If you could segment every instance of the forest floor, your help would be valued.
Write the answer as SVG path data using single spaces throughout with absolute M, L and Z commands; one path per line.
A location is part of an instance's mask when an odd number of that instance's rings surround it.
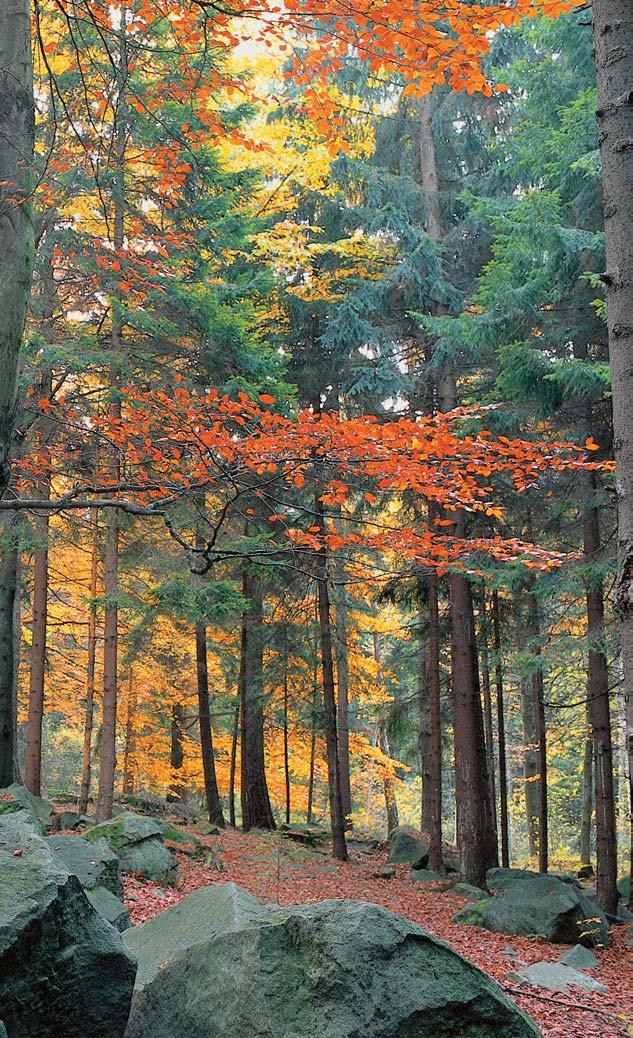
M 545 1038 L 629 1038 L 633 1033 L 633 952 L 627 941 L 626 927 L 612 928 L 610 948 L 598 953 L 599 967 L 589 972 L 607 988 L 606 992 L 590 993 L 576 988 L 567 996 L 513 983 L 508 975 L 523 965 L 543 960 L 557 961 L 567 948 L 538 939 L 504 936 L 453 923 L 452 918 L 465 901 L 453 893 L 432 885 L 411 882 L 408 866 L 395 866 L 396 874 L 392 879 L 377 879 L 373 874 L 386 866 L 386 851 L 378 849 L 373 851 L 351 850 L 349 863 L 337 863 L 320 851 L 310 850 L 274 834 L 243 834 L 229 829 L 218 836 L 198 837 L 216 855 L 218 866 L 203 864 L 173 847 L 180 861 L 179 879 L 175 889 L 166 889 L 130 876 L 125 879 L 127 905 L 134 923 L 145 922 L 199 887 L 219 882 L 233 881 L 263 901 L 272 901 L 284 905 L 316 902 L 328 898 L 348 898 L 372 902 L 411 919 L 442 940 L 501 984 L 509 996 L 538 1022 Z

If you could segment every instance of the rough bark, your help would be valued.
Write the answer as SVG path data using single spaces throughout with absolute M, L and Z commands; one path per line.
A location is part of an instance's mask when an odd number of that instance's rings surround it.
M 184 739 L 185 717 L 184 707 L 182 703 L 173 703 L 171 713 L 170 736 L 170 764 L 171 774 L 170 783 L 166 798 L 168 802 L 181 803 L 187 798 L 188 789 L 182 773 L 184 764 Z
M 592 8 L 593 30 L 599 106 L 597 113 L 602 164 L 606 250 L 606 271 L 604 277 L 607 303 L 618 509 L 618 555 L 619 569 L 616 588 L 616 606 L 619 622 L 624 688 L 627 701 L 627 750 L 633 804 L 633 363 L 633 237 L 630 230 L 633 225 L 633 33 L 633 4 L 628 0 L 594 0 Z
M 17 513 L 8 513 L 2 524 L 2 536 L 0 566 L 0 788 L 10 785 L 18 779 L 16 744 L 16 685 L 17 663 L 15 629 L 16 610 L 19 599 L 19 517 Z
M 495 589 L 493 593 L 492 608 L 494 649 L 495 657 L 495 688 L 496 696 L 499 771 L 499 823 L 502 866 L 508 868 L 510 863 L 509 844 L 508 776 L 506 746 L 504 690 L 503 683 L 503 667 L 501 645 L 501 613 L 498 593 Z
M 599 902 L 606 913 L 615 915 L 617 908 L 617 834 L 615 812 L 612 736 L 610 710 L 608 665 L 605 649 L 604 606 L 602 579 L 588 577 L 586 594 L 588 657 L 587 705 L 593 745 L 596 828 L 596 885 Z M 586 473 L 587 499 L 583 514 L 583 538 L 585 555 L 588 562 L 595 560 L 600 548 L 599 514 L 595 503 L 596 473 Z
M 208 817 L 211 824 L 224 828 L 225 822 L 217 780 L 210 707 L 210 695 L 208 673 L 207 630 L 205 625 L 201 620 L 196 625 L 196 666 L 199 730 L 206 804 Z
M 94 716 L 95 673 L 96 653 L 97 615 L 96 597 L 97 591 L 99 547 L 99 527 L 95 524 L 91 554 L 90 599 L 88 618 L 86 684 L 86 697 L 82 753 L 82 772 L 79 803 L 79 810 L 82 815 L 87 812 L 90 791 L 91 773 L 92 739 Z
M 0 122 L 2 126 L 0 137 L 0 472 L 0 495 L 9 481 L 12 438 L 15 415 L 20 353 L 30 291 L 34 251 L 34 237 L 31 201 L 32 169 L 34 142 L 34 108 L 31 51 L 30 0 L 5 0 L 0 7 Z
M 486 755 L 490 789 L 490 795 L 493 818 L 496 826 L 497 809 L 496 803 L 495 761 L 493 727 L 493 719 L 488 642 L 489 632 L 485 587 L 481 592 L 480 605 L 481 639 L 481 679 L 483 699 L 483 708 Z
M 262 586 L 259 574 L 246 564 L 243 571 L 243 595 L 249 604 L 243 615 L 241 638 L 240 688 L 241 708 L 241 801 L 242 825 L 245 831 L 253 828 L 272 829 L 276 827 L 270 802 L 265 770 L 264 731 L 264 685 L 263 666 L 264 636 L 263 627 L 264 603 Z
M 342 802 L 337 723 L 337 704 L 334 671 L 332 636 L 332 628 L 326 552 L 315 553 L 315 563 L 317 591 L 317 607 L 319 627 L 326 743 L 328 775 L 328 790 L 329 798 L 333 856 L 339 860 L 347 860 L 348 856 L 345 837 L 345 819 Z M 325 527 L 323 504 L 318 489 L 315 494 L 316 522 L 323 533 Z

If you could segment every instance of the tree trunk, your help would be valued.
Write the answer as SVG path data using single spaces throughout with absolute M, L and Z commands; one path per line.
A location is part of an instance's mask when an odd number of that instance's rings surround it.
M 418 606 L 418 625 L 419 631 L 417 656 L 418 654 L 417 681 L 418 715 L 419 720 L 418 741 L 422 787 L 420 822 L 421 831 L 430 833 L 432 808 L 432 742 L 430 704 L 430 676 L 428 639 L 423 634 L 426 623 L 425 606 L 425 582 L 419 577 L 417 590 Z
M 502 867 L 508 868 L 510 863 L 509 846 L 508 776 L 507 765 L 505 723 L 505 713 L 503 679 L 503 668 L 501 651 L 500 608 L 498 593 L 495 589 L 493 593 L 492 613 L 495 660 L 495 683 L 497 714 L 498 748 L 499 768 L 499 813 L 501 852 Z
M 496 819 L 497 815 L 496 802 L 495 761 L 493 727 L 493 718 L 490 677 L 488 637 L 488 618 L 485 587 L 481 592 L 480 607 L 481 635 L 481 674 L 483 698 L 483 710 L 487 765 L 490 787 L 490 795 L 492 811 L 496 830 Z
M 79 804 L 79 814 L 87 814 L 90 791 L 91 771 L 92 738 L 94 710 L 96 648 L 97 608 L 95 600 L 97 592 L 99 531 L 98 525 L 95 524 L 92 547 L 90 583 L 90 601 L 88 619 L 86 690 L 86 699 L 82 755 L 82 773 Z
M 429 868 L 435 871 L 443 871 L 442 840 L 442 734 L 441 711 L 440 658 L 440 637 L 438 591 L 438 579 L 435 572 L 430 572 L 428 579 L 428 614 L 429 618 L 428 653 L 429 703 L 431 738 L 431 764 L 429 776 L 431 798 L 430 807 L 429 832 L 430 839 L 429 852 Z
M 34 239 L 31 195 L 33 175 L 34 127 L 34 108 L 31 54 L 31 5 L 29 0 L 3 0 L 0 11 L 0 87 L 2 130 L 0 137 L 0 373 L 0 496 L 9 481 L 12 439 L 15 414 L 21 344 L 30 292 L 34 250 Z
M 133 680 L 133 672 L 130 666 L 129 674 L 126 719 L 122 786 L 124 794 L 129 795 L 134 792 L 134 775 L 136 751 L 135 722 L 137 707 L 137 696 Z
M 546 873 L 548 869 L 548 805 L 546 725 L 544 699 L 544 679 L 542 663 L 540 620 L 537 597 L 531 592 L 529 599 L 530 626 L 534 637 L 533 652 L 537 665 L 531 676 L 531 687 L 534 704 L 535 731 L 537 755 L 538 783 L 537 787 L 538 805 L 538 844 L 539 872 Z
M 336 651 L 337 703 L 338 736 L 342 807 L 347 831 L 353 830 L 349 736 L 349 678 L 348 655 L 347 605 L 344 588 L 340 587 L 334 597 L 335 613 Z
M 385 772 L 383 776 L 383 788 L 385 803 L 387 826 L 387 836 L 399 826 L 399 815 L 394 782 L 391 775 Z M 377 729 L 377 744 L 382 753 L 387 757 L 391 757 L 388 736 L 388 705 L 383 703 L 381 709 Z M 381 666 L 381 648 L 379 635 L 375 631 L 373 635 L 374 653 L 374 658 L 379 667 Z
M 604 911 L 611 915 L 616 915 L 618 897 L 617 886 L 617 835 L 614 792 L 612 736 L 610 711 L 608 666 L 605 651 L 604 607 L 602 580 L 589 577 L 587 584 L 586 599 L 588 651 L 588 711 L 593 743 L 595 801 L 596 809 L 596 882 L 598 899 Z M 600 548 L 599 514 L 595 503 L 596 473 L 587 473 L 587 504 L 583 512 L 583 538 L 585 555 L 589 563 L 596 558 Z
M 265 769 L 264 730 L 263 623 L 264 600 L 259 574 L 246 564 L 243 571 L 243 594 L 249 605 L 243 616 L 242 625 L 240 679 L 241 717 L 241 797 L 242 827 L 246 831 L 252 828 L 275 829 L 275 823 L 269 797 Z
M 604 277 L 607 303 L 618 509 L 618 553 L 619 569 L 616 587 L 616 608 L 619 620 L 624 687 L 627 701 L 627 747 L 632 807 L 633 803 L 633 367 L 631 360 L 633 353 L 633 194 L 631 187 L 633 180 L 633 6 L 629 0 L 594 0 L 592 11 L 599 107 L 597 113 L 602 164 L 607 268 Z M 633 882 L 630 901 L 633 906 Z
M 308 790 L 306 816 L 306 824 L 312 824 L 313 818 L 313 810 L 315 767 L 317 728 L 318 683 L 317 678 L 318 673 L 316 657 L 316 646 L 315 649 L 315 657 L 313 675 L 313 694 L 311 716 L 311 733 Z
M 317 586 L 317 604 L 320 640 L 325 728 L 328 772 L 328 786 L 332 835 L 333 856 L 339 860 L 347 860 L 348 856 L 345 837 L 345 819 L 342 802 L 337 723 L 337 708 L 333 661 L 332 632 L 326 551 L 315 553 L 315 562 Z M 322 533 L 326 530 L 323 506 L 318 488 L 315 494 L 316 521 Z
M 0 568 L 0 788 L 8 786 L 18 779 L 17 752 L 17 726 L 16 722 L 17 706 L 17 672 L 18 662 L 16 650 L 16 612 L 19 599 L 19 544 L 20 522 L 18 513 L 7 513 L 2 525 L 2 536 Z
M 231 827 L 236 828 L 235 799 L 235 787 L 236 769 L 238 740 L 240 732 L 240 722 L 241 702 L 239 692 L 238 694 L 235 709 L 232 733 L 229 785 L 229 823 Z
M 207 630 L 203 621 L 197 621 L 196 626 L 196 666 L 199 728 L 206 804 L 209 822 L 224 829 L 225 823 L 216 775 L 210 707 L 210 698 L 208 674 Z
M 284 631 L 284 658 L 283 665 L 284 669 L 283 686 L 283 744 L 284 766 L 285 804 L 285 821 L 288 826 L 290 824 L 291 810 L 291 788 L 289 758 L 289 706 L 288 683 L 288 661 L 287 628 Z
M 580 840 L 580 863 L 588 866 L 591 862 L 591 837 L 593 813 L 593 744 L 591 730 L 591 724 L 589 716 L 589 707 L 587 703 L 587 729 L 584 741 L 582 779 L 582 810 Z M 592 694 L 588 689 L 588 695 Z
M 170 766 L 171 772 L 170 783 L 166 798 L 169 803 L 182 803 L 187 797 L 187 787 L 182 775 L 184 763 L 184 708 L 182 703 L 172 704 L 170 732 Z
M 104 668 L 99 786 L 97 810 L 98 822 L 110 818 L 112 814 L 116 768 L 116 738 L 118 683 L 118 575 L 119 524 L 116 510 L 108 510 L 105 521 L 104 579 Z M 125 244 L 126 153 L 128 115 L 127 108 L 128 62 L 127 13 L 123 7 L 118 35 L 119 44 L 116 68 L 116 99 L 113 146 L 115 164 L 113 186 L 113 245 L 116 254 L 121 254 Z M 125 317 L 120 289 L 115 281 L 111 294 L 112 317 L 111 344 L 114 354 L 121 354 Z M 111 459 L 111 477 L 116 484 L 120 476 L 118 454 L 113 451 Z M 110 406 L 110 414 L 115 421 L 121 417 L 120 403 L 115 400 Z M 118 373 L 113 369 L 112 382 L 114 388 L 118 381 Z
M 32 634 L 28 713 L 24 761 L 24 784 L 36 797 L 41 795 L 42 730 L 43 726 L 46 662 L 48 587 L 49 513 L 34 518 L 35 536 L 40 540 L 34 554 L 32 614 Z M 46 477 L 38 483 L 38 497 L 48 498 L 50 490 L 50 477 Z
M 525 801 L 529 856 L 534 859 L 538 853 L 538 813 L 539 809 L 538 782 L 539 769 L 534 696 L 532 684 L 530 678 L 524 676 L 521 680 L 521 694 L 523 737 L 523 762 Z

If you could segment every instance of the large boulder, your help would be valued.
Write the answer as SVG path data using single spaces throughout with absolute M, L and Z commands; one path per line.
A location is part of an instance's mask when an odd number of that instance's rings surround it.
M 413 830 L 407 828 L 399 827 L 391 831 L 389 838 L 389 862 L 393 864 L 408 864 L 413 869 L 426 869 L 429 859 L 429 843 Z
M 177 869 L 177 861 L 171 850 L 164 844 L 163 825 L 153 819 L 126 811 L 119 814 L 114 818 L 84 832 L 84 839 L 93 842 L 105 840 L 107 844 L 118 856 L 121 870 L 125 872 L 137 873 L 153 881 L 170 884 L 175 881 Z
M 486 885 L 489 890 L 504 890 L 526 879 L 538 878 L 539 873 L 528 869 L 500 867 L 496 867 L 489 869 L 486 873 Z
M 582 944 L 586 946 L 605 946 L 607 942 L 608 923 L 596 901 L 578 887 L 554 877 L 541 875 L 515 883 L 502 893 L 490 899 L 465 906 L 455 915 L 455 921 L 510 935 L 539 936 L 555 943 Z
M 30 821 L 31 826 L 38 834 L 42 835 L 51 830 L 52 823 L 53 805 L 47 801 L 34 795 L 25 786 L 15 783 L 0 790 L 0 819 L 7 815 L 19 813 L 21 822 Z
M 208 1038 L 212 1035 L 233 1035 L 242 1038 L 312 1038 L 316 1033 L 322 1038 L 426 1038 L 457 1033 L 466 1038 L 538 1038 L 536 1026 L 508 1000 L 496 983 L 418 926 L 375 905 L 341 900 L 284 908 L 262 905 L 230 885 L 218 885 L 197 893 L 143 926 L 131 930 L 127 938 L 139 957 L 139 978 L 125 1038 Z
M 77 878 L 69 874 L 44 840 L 26 826 L 0 823 L 0 1014 L 9 1038 L 50 1038 L 59 1034 L 69 1038 L 119 1038 L 123 1035 L 131 1001 L 136 970 L 135 960 L 117 932 L 91 906 Z
M 121 931 L 127 928 L 130 924 L 129 914 L 123 902 L 124 892 L 120 873 L 118 857 L 109 847 L 105 840 L 89 841 L 77 836 L 56 835 L 47 838 L 46 842 L 70 874 L 76 876 L 87 893 L 89 900 L 104 919 Z
M 56 857 L 60 859 L 67 871 L 78 878 L 84 889 L 91 890 L 99 886 L 104 887 L 121 900 L 124 893 L 120 874 L 119 859 L 104 839 L 89 841 L 78 836 L 55 835 L 47 838 L 46 842 Z

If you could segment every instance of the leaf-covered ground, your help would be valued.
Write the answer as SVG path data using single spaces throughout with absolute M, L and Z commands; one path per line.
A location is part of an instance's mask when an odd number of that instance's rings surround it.
M 518 1005 L 535 1018 L 547 1038 L 621 1038 L 633 1034 L 633 952 L 627 941 L 625 927 L 613 928 L 611 946 L 599 954 L 599 966 L 590 973 L 608 989 L 605 993 L 589 993 L 576 988 L 567 996 L 513 984 L 507 977 L 521 965 L 542 960 L 557 960 L 567 948 L 536 939 L 502 936 L 451 923 L 454 914 L 465 902 L 453 893 L 423 884 L 412 884 L 407 866 L 397 866 L 395 878 L 386 880 L 372 875 L 386 864 L 386 852 L 353 850 L 349 863 L 338 863 L 321 853 L 310 851 L 277 836 L 248 834 L 228 831 L 219 836 L 202 838 L 205 845 L 212 849 L 223 872 L 216 865 L 203 863 L 179 851 L 180 873 L 177 889 L 168 890 L 132 877 L 126 877 L 126 901 L 134 924 L 148 920 L 198 887 L 217 882 L 234 881 L 262 900 L 285 904 L 317 902 L 326 898 L 349 898 L 374 902 L 417 922 L 433 934 L 447 941 L 452 947 L 499 982 Z

